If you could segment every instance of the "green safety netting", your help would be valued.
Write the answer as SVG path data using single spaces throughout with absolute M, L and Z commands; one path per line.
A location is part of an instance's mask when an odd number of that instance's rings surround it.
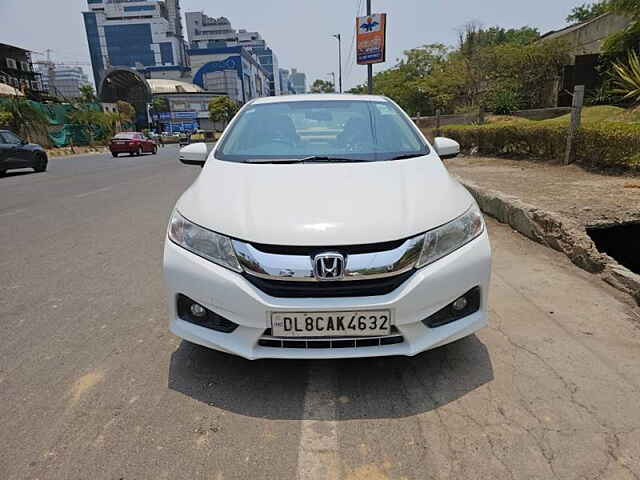
M 57 131 L 49 133 L 49 137 L 55 147 L 63 147 L 71 145 L 85 145 L 89 143 L 89 136 L 84 130 L 84 129 L 76 125 L 69 124 L 65 124 L 62 128 Z M 93 127 L 93 139 L 101 137 L 102 132 L 99 128 Z
M 49 121 L 50 127 L 48 135 L 53 145 L 57 147 L 63 147 L 71 145 L 85 145 L 89 143 L 90 139 L 88 133 L 80 126 L 68 123 L 70 114 L 77 110 L 75 107 L 69 104 L 46 104 L 28 100 L 27 101 L 31 106 L 45 114 Z M 105 133 L 97 126 L 92 128 L 93 138 L 101 138 Z M 83 107 L 98 112 L 102 110 L 99 104 L 90 104 Z M 11 101 L 8 99 L 0 99 L 0 105 Z

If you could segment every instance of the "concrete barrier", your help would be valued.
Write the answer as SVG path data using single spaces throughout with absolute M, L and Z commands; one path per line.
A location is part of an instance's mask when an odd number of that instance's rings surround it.
M 636 302 L 640 305 L 640 276 L 621 265 L 613 258 L 598 251 L 595 245 L 582 226 L 576 222 L 555 213 L 547 211 L 526 203 L 515 197 L 506 195 L 501 192 L 484 188 L 458 177 L 458 179 L 474 197 L 483 212 L 503 223 L 510 225 L 513 229 L 534 241 L 563 253 L 577 266 L 591 273 L 600 274 L 603 280 L 617 289 L 633 296 Z

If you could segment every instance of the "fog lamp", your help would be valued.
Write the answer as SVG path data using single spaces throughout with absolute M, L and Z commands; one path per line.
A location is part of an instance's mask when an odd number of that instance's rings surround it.
M 190 310 L 192 314 L 196 317 L 201 318 L 205 316 L 206 314 L 206 310 L 200 305 L 196 303 L 194 303 L 190 306 Z
M 461 311 L 465 309 L 468 304 L 467 298 L 463 296 L 463 297 L 458 298 L 454 303 L 453 301 L 452 308 L 456 311 Z

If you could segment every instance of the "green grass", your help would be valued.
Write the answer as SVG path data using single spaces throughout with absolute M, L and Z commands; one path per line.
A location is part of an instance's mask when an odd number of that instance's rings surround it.
M 611 122 L 628 122 L 631 120 L 623 119 L 627 112 L 625 109 L 613 106 L 593 106 L 589 107 L 585 107 L 582 112 L 582 121 L 588 123 L 594 123 L 606 121 Z M 541 124 L 556 125 L 562 125 L 570 123 L 571 114 L 566 114 L 552 119 L 540 121 Z
M 586 123 L 612 122 L 629 123 L 640 123 L 640 108 L 632 109 L 628 109 L 612 106 L 591 106 L 583 108 L 582 117 L 582 121 Z M 566 125 L 570 122 L 571 114 L 566 114 L 559 117 L 550 119 L 537 121 L 511 116 L 502 116 L 492 115 L 487 118 L 488 123 L 500 123 L 504 122 L 515 123 L 534 123 L 540 125 L 548 125 L 553 126 L 562 125 Z

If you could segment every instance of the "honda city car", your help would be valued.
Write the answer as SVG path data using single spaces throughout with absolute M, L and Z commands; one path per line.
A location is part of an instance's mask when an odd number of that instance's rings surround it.
M 145 153 L 157 154 L 157 146 L 155 142 L 140 132 L 123 132 L 115 135 L 108 145 L 113 157 L 116 157 L 120 154 L 127 153 L 131 156 L 135 155 L 139 156 Z
M 441 159 L 459 154 L 459 145 L 451 139 L 436 138 L 432 145 L 399 106 L 385 97 L 345 95 L 302 95 L 260 98 L 246 104 L 235 117 L 209 155 L 205 143 L 192 144 L 180 151 L 182 163 L 203 166 L 202 172 L 177 202 L 170 221 L 163 255 L 171 331 L 188 342 L 251 359 L 268 358 L 296 359 L 368 357 L 399 355 L 411 356 L 473 334 L 487 324 L 487 303 L 492 255 L 483 217 L 471 194 L 448 173 Z

